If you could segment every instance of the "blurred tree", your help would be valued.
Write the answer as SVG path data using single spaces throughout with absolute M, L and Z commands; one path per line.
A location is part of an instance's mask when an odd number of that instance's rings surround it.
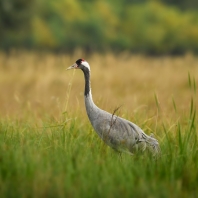
M 184 53 L 189 50 L 193 51 L 198 53 L 198 13 L 191 11 L 183 11 L 175 6 L 167 6 L 161 2 L 169 3 L 180 6 L 194 1 L 192 0 L 183 0 L 179 1 L 175 0 L 118 0 L 85 0 L 83 1 L 77 0 L 0 0 L 0 47 L 4 49 L 14 47 L 32 47 L 36 49 L 62 50 L 70 52 L 79 47 L 88 52 L 97 50 L 102 51 L 110 49 L 114 51 L 129 50 L 133 52 L 152 54 L 177 53 Z
M 160 0 L 163 2 L 167 4 L 176 6 L 183 9 L 198 9 L 198 0 Z
M 122 29 L 125 37 L 130 38 L 130 50 L 137 52 L 142 52 L 152 54 L 165 54 L 163 53 L 179 54 L 183 53 L 188 50 L 198 51 L 198 34 L 198 16 L 189 13 L 183 14 L 179 9 L 173 8 L 166 8 L 163 4 L 154 2 L 150 2 L 142 5 L 138 5 L 129 6 L 125 11 L 125 17 L 123 18 Z
M 31 14 L 32 6 L 34 2 L 34 0 L 28 0 L 30 1 L 22 0 L 0 0 L 0 46 L 7 47 L 14 44 L 17 45 L 21 43 L 22 41 L 25 45 L 25 39 L 27 42 L 28 38 L 28 33 L 30 33 L 30 28 Z
M 135 2 L 135 4 L 139 3 L 143 3 L 149 0 L 123 0 L 123 3 L 126 4 L 134 4 Z

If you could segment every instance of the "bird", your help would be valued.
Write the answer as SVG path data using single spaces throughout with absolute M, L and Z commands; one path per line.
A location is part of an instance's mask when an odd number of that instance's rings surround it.
M 97 106 L 95 104 L 92 97 L 91 88 L 91 83 L 90 78 L 91 72 L 89 63 L 84 59 L 80 57 L 74 64 L 67 68 L 67 70 L 74 69 L 81 69 L 84 74 L 85 84 L 84 93 L 85 105 L 87 114 L 91 124 L 98 135 L 106 144 L 112 148 L 120 153 L 127 153 L 132 155 L 140 151 L 143 152 L 147 150 L 154 156 L 158 156 L 160 152 L 160 147 L 157 139 L 154 138 L 153 135 L 149 135 L 145 134 L 143 130 L 138 126 L 132 122 L 118 116 L 114 113 L 110 113 L 101 109 Z

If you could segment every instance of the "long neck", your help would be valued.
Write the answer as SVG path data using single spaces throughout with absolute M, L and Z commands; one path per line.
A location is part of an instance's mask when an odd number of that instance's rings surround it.
M 85 97 L 89 97 L 87 96 L 91 95 L 91 90 L 90 75 L 90 71 L 86 68 L 87 69 L 83 69 L 84 76 L 85 80 L 85 88 L 84 93 Z
M 86 110 L 89 118 L 93 125 L 93 120 L 94 120 L 96 115 L 99 110 L 99 109 L 94 103 L 92 98 L 91 89 L 90 77 L 90 73 L 89 69 L 85 68 L 81 71 L 83 71 L 85 80 L 85 89 L 84 93 L 85 101 Z

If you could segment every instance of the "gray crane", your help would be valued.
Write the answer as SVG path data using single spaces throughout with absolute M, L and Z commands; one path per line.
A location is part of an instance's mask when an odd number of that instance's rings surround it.
M 119 152 L 123 152 L 132 154 L 138 150 L 143 151 L 147 149 L 151 152 L 153 156 L 158 156 L 160 149 L 158 141 L 154 138 L 145 134 L 142 129 L 135 124 L 114 114 L 109 113 L 99 108 L 95 105 L 93 101 L 91 92 L 90 75 L 90 67 L 88 62 L 83 59 L 78 59 L 73 65 L 67 68 L 67 70 L 72 69 L 80 69 L 83 71 L 85 80 L 85 88 L 84 93 L 86 110 L 90 121 L 94 129 L 102 140 L 108 145 Z

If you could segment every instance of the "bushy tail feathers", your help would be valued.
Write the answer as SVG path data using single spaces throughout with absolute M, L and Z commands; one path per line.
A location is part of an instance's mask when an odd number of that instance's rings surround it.
M 157 140 L 157 139 L 154 138 L 152 133 L 150 136 L 147 136 L 146 142 L 148 149 L 152 152 L 153 156 L 159 156 L 161 152 L 159 144 Z
M 159 156 L 161 152 L 159 144 L 157 140 L 157 138 L 156 140 L 153 136 L 153 134 L 152 134 L 149 136 L 145 134 L 144 135 L 142 140 L 140 140 L 139 146 L 141 149 L 143 151 L 147 149 L 151 152 L 154 157 L 158 157 Z

